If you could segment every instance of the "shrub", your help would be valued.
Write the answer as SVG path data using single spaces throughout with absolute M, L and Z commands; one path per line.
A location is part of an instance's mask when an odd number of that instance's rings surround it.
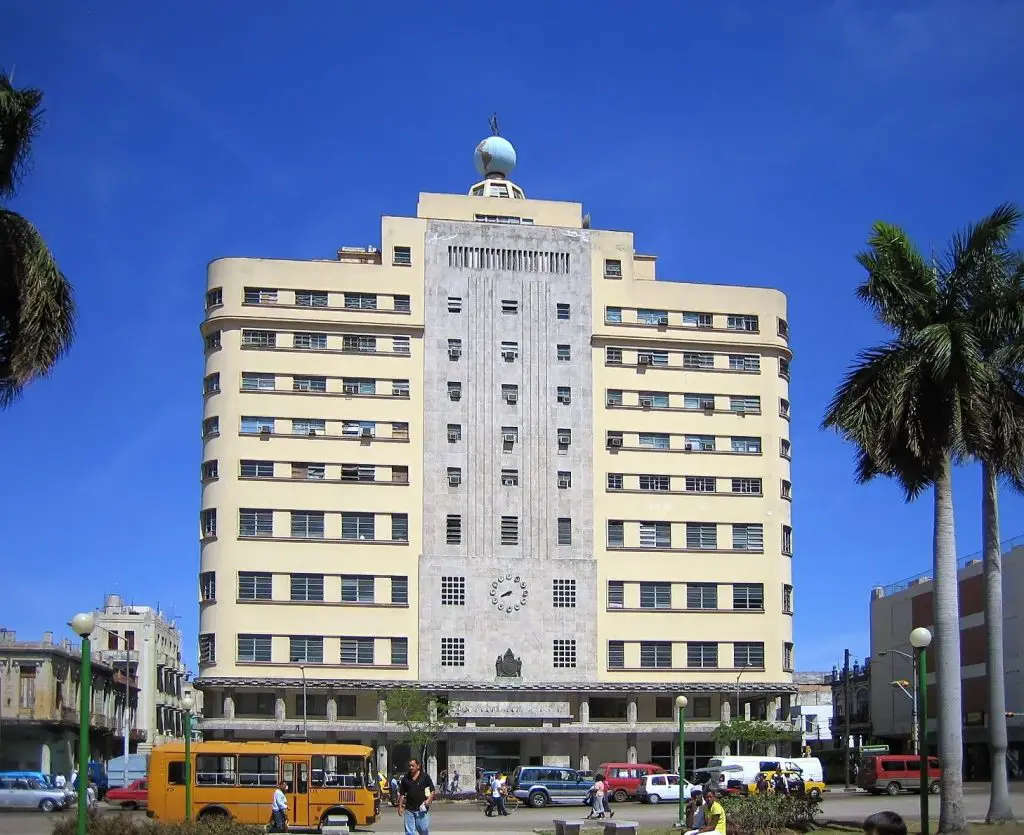
M 438 792 L 438 797 L 443 800 L 450 801 L 460 801 L 475 800 L 480 797 L 479 793 L 473 790 L 461 790 L 457 792 Z
M 197 821 L 174 823 L 155 822 L 135 815 L 124 814 L 119 812 L 100 814 L 90 811 L 87 821 L 87 835 L 263 835 L 266 827 L 240 824 L 228 818 L 214 818 L 201 823 Z M 57 822 L 53 830 L 53 835 L 76 835 L 76 817 L 70 814 Z
M 770 835 L 789 828 L 804 828 L 813 823 L 815 816 L 820 812 L 820 800 L 816 801 L 805 795 L 765 794 L 758 793 L 745 796 L 729 796 L 722 798 L 728 824 L 731 829 L 734 825 L 743 835 Z

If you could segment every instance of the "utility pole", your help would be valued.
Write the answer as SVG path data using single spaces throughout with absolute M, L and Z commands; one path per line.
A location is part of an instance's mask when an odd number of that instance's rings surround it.
M 851 723 L 850 676 L 850 649 L 844 651 L 844 668 L 843 672 L 844 680 L 843 694 L 844 706 L 844 757 L 845 761 L 844 778 L 844 788 L 849 791 L 850 785 L 851 759 L 850 750 Z

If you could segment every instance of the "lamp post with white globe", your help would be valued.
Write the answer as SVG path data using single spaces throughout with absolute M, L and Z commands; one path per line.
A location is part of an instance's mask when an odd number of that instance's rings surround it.
M 79 714 L 78 784 L 76 788 L 78 796 L 76 835 L 86 835 L 87 823 L 90 749 L 89 736 L 91 705 L 91 652 L 90 637 L 95 628 L 95 619 L 92 613 L 79 613 L 72 618 L 71 623 L 72 628 L 81 638 L 80 698 Z
M 683 789 L 685 778 L 685 711 L 688 701 L 685 695 L 680 695 L 674 700 L 678 710 L 679 736 L 678 743 L 679 749 L 678 784 L 679 788 L 678 807 L 678 827 L 685 830 L 686 808 L 686 798 Z
M 185 820 L 192 820 L 192 763 L 191 759 L 192 713 L 194 706 L 194 700 L 191 694 L 186 693 L 181 702 L 184 713 L 184 756 L 185 760 L 184 767 L 185 795 Z
M 927 718 L 927 683 L 926 650 L 932 639 L 932 633 L 925 627 L 917 627 L 910 632 L 909 640 L 914 650 L 917 662 L 917 708 L 920 767 L 920 801 L 921 831 L 922 835 L 929 835 L 928 806 L 928 799 L 930 787 L 928 763 Z

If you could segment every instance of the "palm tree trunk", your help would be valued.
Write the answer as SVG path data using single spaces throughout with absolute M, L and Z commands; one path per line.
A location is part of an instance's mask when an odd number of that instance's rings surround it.
M 959 602 L 952 486 L 952 467 L 950 455 L 946 454 L 941 463 L 934 487 L 934 626 L 936 631 L 933 654 L 936 665 L 936 687 L 938 698 L 928 702 L 936 704 L 938 753 L 942 768 L 940 806 L 939 833 L 958 833 L 967 830 L 963 801 L 962 764 L 962 698 L 961 694 Z M 922 751 L 926 741 L 922 739 Z
M 983 461 L 983 543 L 985 590 L 985 615 L 987 646 L 987 675 L 989 686 L 988 714 L 989 746 L 991 769 L 990 802 L 985 823 L 1009 822 L 1015 820 L 1009 799 L 1006 757 L 1008 744 L 1006 719 L 1002 597 L 1002 577 L 998 501 L 998 472 L 988 463 Z

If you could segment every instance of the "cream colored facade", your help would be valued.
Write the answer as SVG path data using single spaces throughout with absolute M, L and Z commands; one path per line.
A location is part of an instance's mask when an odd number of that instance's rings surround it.
M 788 329 L 784 294 L 769 289 L 656 280 L 654 256 L 635 254 L 633 234 L 588 228 L 581 204 L 485 195 L 515 185 L 490 176 L 465 195 L 420 194 L 416 217 L 383 217 L 380 248 L 340 249 L 337 262 L 223 258 L 209 266 L 206 311 L 201 536 L 200 678 L 207 734 L 245 736 L 297 731 L 302 725 L 302 678 L 308 689 L 305 717 L 309 734 L 375 743 L 384 768 L 400 737 L 383 704 L 388 687 L 416 683 L 465 708 L 438 752 L 438 766 L 470 774 L 476 765 L 557 764 L 579 767 L 623 760 L 678 762 L 671 697 L 689 693 L 687 768 L 711 754 L 709 730 L 736 709 L 773 720 L 787 717 L 793 671 Z M 523 609 L 498 609 L 507 581 Z

